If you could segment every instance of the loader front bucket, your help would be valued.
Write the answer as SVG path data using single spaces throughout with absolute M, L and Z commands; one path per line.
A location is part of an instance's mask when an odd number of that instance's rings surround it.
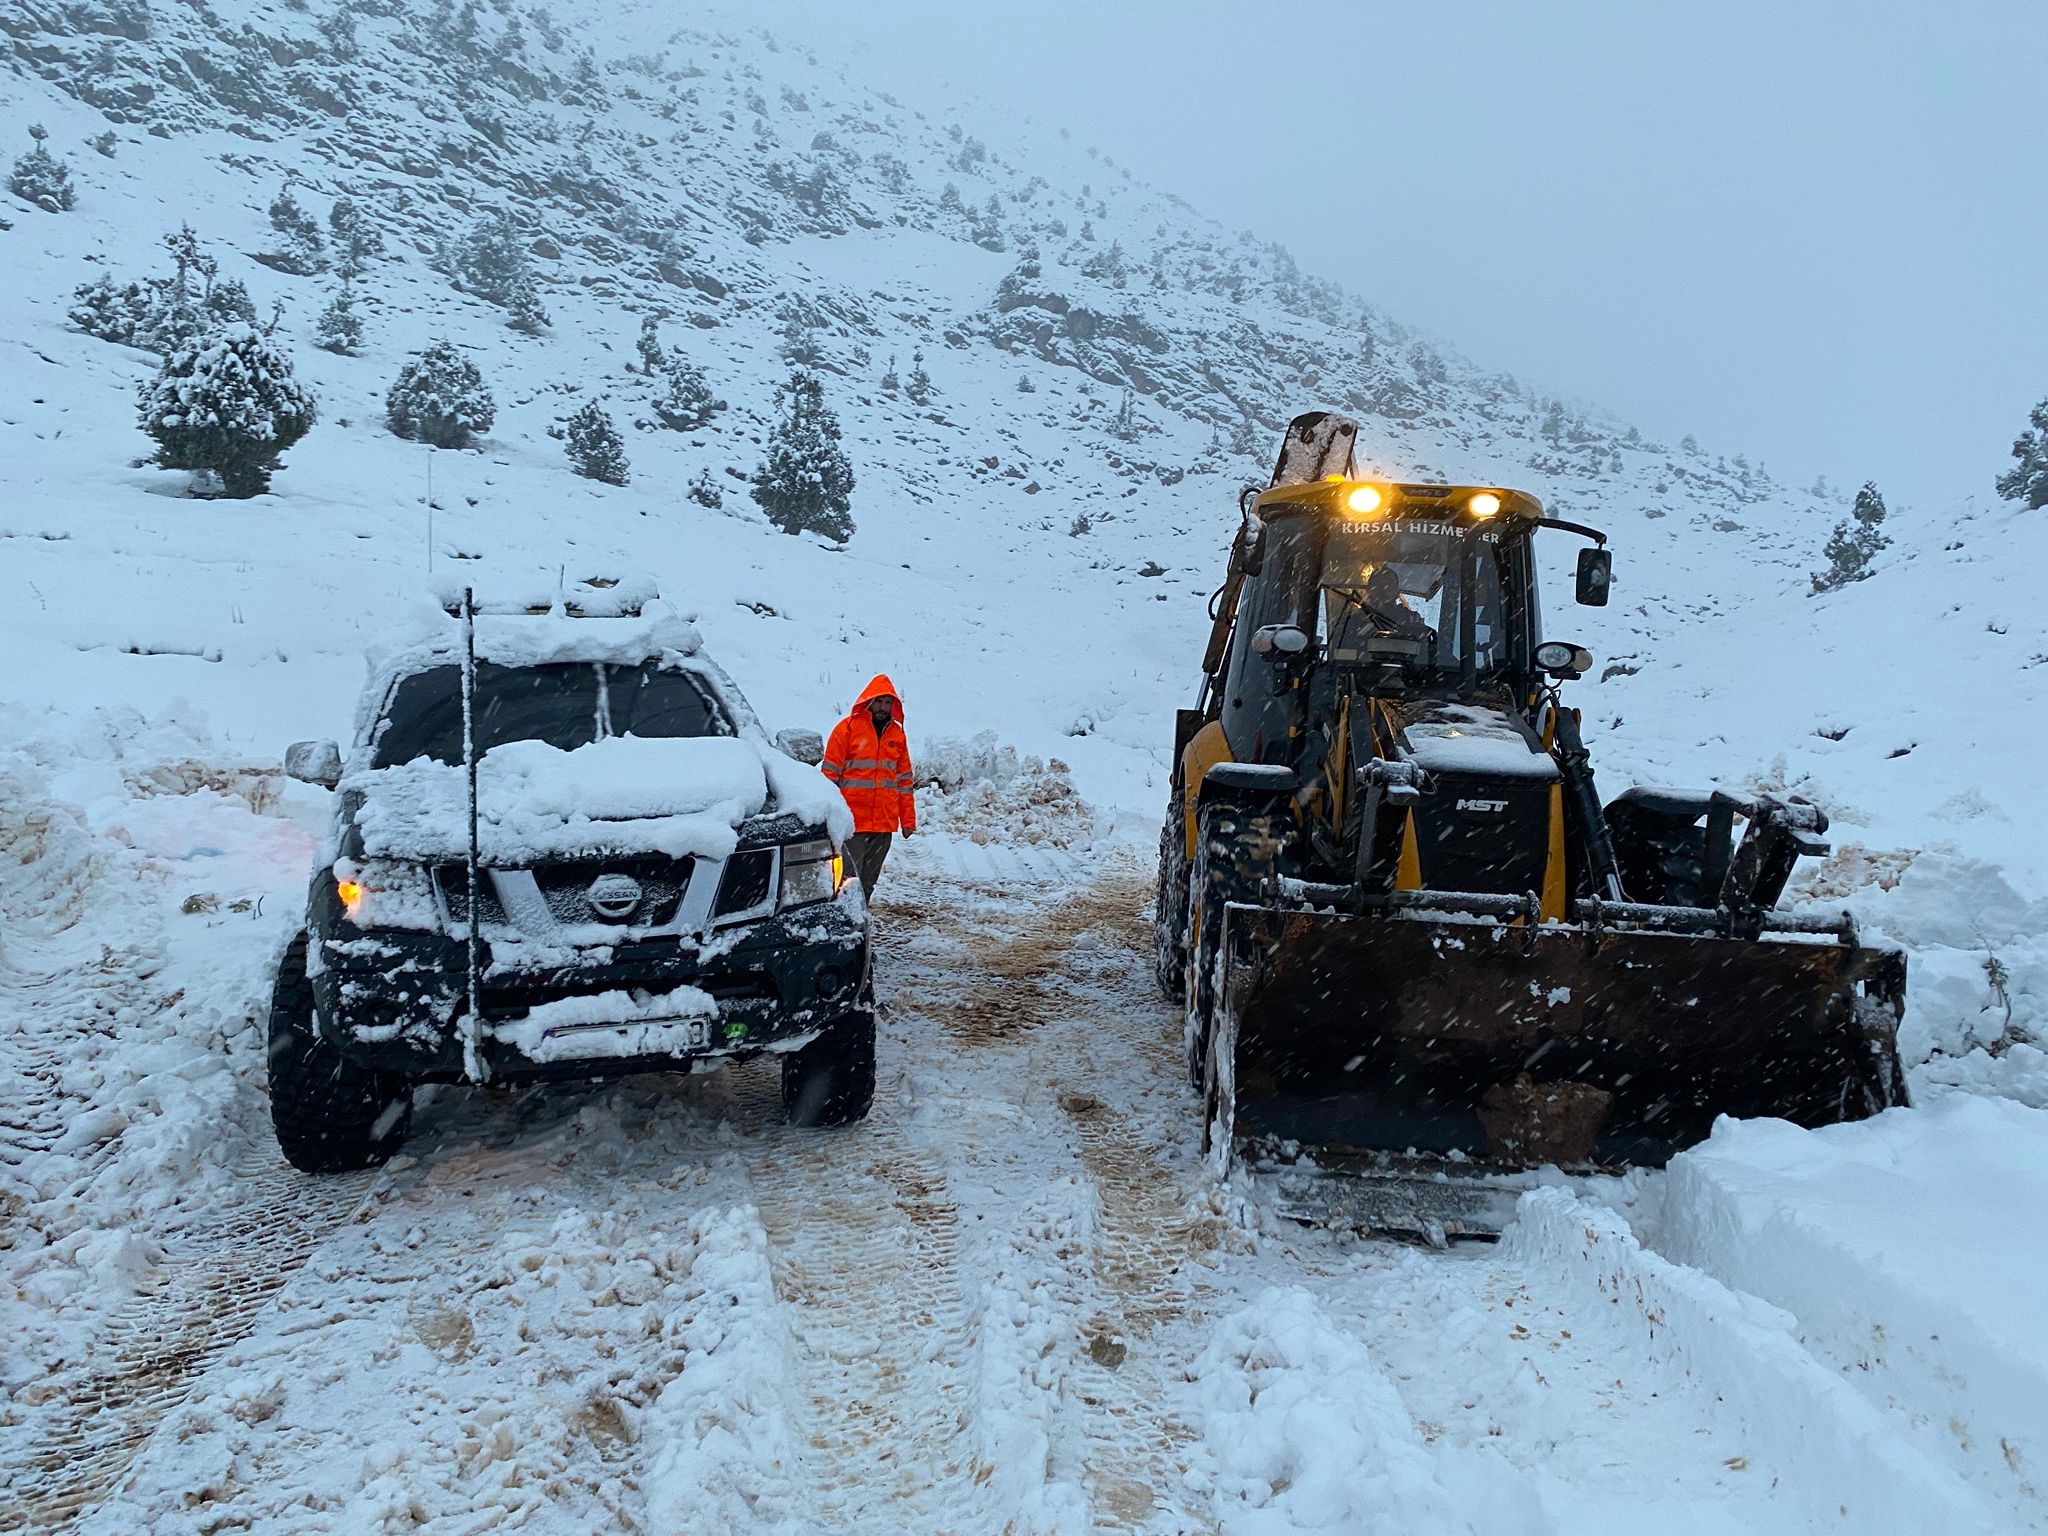
M 1211 1107 L 1228 1143 L 1303 1151 L 1326 1165 L 1347 1154 L 1441 1161 L 1475 1172 L 1555 1165 L 1572 1170 L 1655 1164 L 1707 1136 L 1716 1115 L 1781 1117 L 1807 1127 L 1863 1118 L 1905 1098 L 1894 1035 L 1903 1000 L 1904 960 L 1897 952 L 1856 946 L 1831 933 L 1746 938 L 1707 933 L 1511 922 L 1442 913 L 1341 913 L 1232 905 L 1227 916 L 1216 1085 L 1229 1101 Z

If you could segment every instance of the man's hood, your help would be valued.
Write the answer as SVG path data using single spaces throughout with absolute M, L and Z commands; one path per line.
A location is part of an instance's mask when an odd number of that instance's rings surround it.
M 874 699 L 887 696 L 896 700 L 891 717 L 900 725 L 904 719 L 903 700 L 887 674 L 877 674 L 869 683 L 854 703 L 853 713 L 864 711 Z

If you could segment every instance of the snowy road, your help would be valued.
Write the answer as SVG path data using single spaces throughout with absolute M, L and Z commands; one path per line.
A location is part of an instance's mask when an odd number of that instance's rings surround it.
M 1875 1403 L 1801 1346 L 1785 1315 L 1638 1248 L 1617 1216 L 1558 1190 L 1533 1198 L 1507 1242 L 1440 1254 L 1291 1227 L 1205 1187 L 1190 1151 L 1193 1101 L 1179 1078 L 1176 1023 L 1150 986 L 1144 863 L 920 840 L 889 870 L 882 901 L 884 1052 L 876 1113 L 864 1126 L 821 1135 L 783 1127 L 769 1069 L 498 1096 L 445 1092 L 423 1110 L 409 1153 L 380 1174 L 315 1182 L 281 1169 L 254 1114 L 231 1115 L 221 1131 L 243 1139 L 204 1216 L 181 1225 L 142 1291 L 98 1321 L 92 1370 L 52 1379 L 32 1413 L 0 1421 L 5 1531 L 867 1531 L 1948 1531 L 2040 1525 L 2039 1499 L 1966 1477 L 1907 1433 L 1913 1403 Z

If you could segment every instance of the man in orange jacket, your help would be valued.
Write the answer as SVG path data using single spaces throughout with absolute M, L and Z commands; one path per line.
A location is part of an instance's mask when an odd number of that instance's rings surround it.
M 871 898 L 895 831 L 910 837 L 917 827 L 910 756 L 902 723 L 902 708 L 894 686 L 886 675 L 876 675 L 861 694 L 849 715 L 833 728 L 824 753 L 821 770 L 839 786 L 854 815 L 855 831 L 845 851 L 861 882 L 865 896 Z

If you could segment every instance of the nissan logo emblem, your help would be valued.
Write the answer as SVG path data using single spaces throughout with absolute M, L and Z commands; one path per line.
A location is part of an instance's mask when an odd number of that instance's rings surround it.
M 630 917 L 639 906 L 643 896 L 642 888 L 636 880 L 624 874 L 608 873 L 597 877 L 584 893 L 587 904 L 596 916 L 607 921 L 622 921 Z

